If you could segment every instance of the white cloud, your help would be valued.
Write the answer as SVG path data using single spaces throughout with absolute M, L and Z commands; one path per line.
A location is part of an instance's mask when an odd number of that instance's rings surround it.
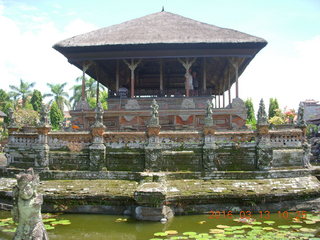
M 3 34 L 0 40 L 0 61 L 1 83 L 0 88 L 10 90 L 8 85 L 18 85 L 20 78 L 29 82 L 36 82 L 35 88 L 40 90 L 42 93 L 49 92 L 49 90 L 45 83 L 61 83 L 68 82 L 66 91 L 73 86 L 75 78 L 81 75 L 81 71 L 72 65 L 68 63 L 65 57 L 52 48 L 55 43 L 68 37 L 95 29 L 94 25 L 85 22 L 80 19 L 76 19 L 68 23 L 65 28 L 61 30 L 52 22 L 48 21 L 38 21 L 34 22 L 32 28 L 23 28 L 21 24 L 3 15 L 0 15 L 0 28 Z M 5 11 L 1 5 L 0 6 L 0 13 Z
M 262 97 L 268 105 L 269 98 L 276 97 L 280 103 L 280 107 L 297 108 L 300 101 L 307 99 L 315 99 L 319 100 L 319 95 L 320 79 L 318 71 L 319 71 L 319 60 L 317 59 L 320 53 L 320 35 L 304 41 L 293 43 L 288 42 L 288 45 L 291 46 L 291 51 L 290 55 L 283 55 L 282 52 L 272 50 L 274 48 L 268 49 L 268 46 L 258 54 L 241 77 L 240 83 L 241 97 L 245 99 L 249 97 L 252 97 L 255 103 L 255 107 L 257 107 L 258 103 Z

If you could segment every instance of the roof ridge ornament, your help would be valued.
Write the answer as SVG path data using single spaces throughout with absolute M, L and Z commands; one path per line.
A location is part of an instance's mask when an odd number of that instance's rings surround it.
M 164 6 L 162 6 L 162 8 L 161 12 L 162 12 L 166 11 L 164 10 Z

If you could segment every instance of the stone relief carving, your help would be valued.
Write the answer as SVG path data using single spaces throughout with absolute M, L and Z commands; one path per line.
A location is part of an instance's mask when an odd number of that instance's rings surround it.
M 131 110 L 140 109 L 140 106 L 137 100 L 135 99 L 129 99 L 125 105 L 125 109 L 127 110 Z
M 183 99 L 181 106 L 182 109 L 193 109 L 195 108 L 195 104 L 193 100 L 194 99 L 190 99 L 187 98 Z

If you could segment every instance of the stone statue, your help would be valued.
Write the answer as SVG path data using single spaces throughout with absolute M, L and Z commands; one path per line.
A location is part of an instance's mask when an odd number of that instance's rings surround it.
M 11 107 L 9 110 L 9 127 L 15 127 L 16 125 L 16 120 L 14 115 L 14 111 Z
M 14 202 L 12 212 L 13 217 L 14 221 L 18 223 L 18 226 L 14 236 L 14 240 L 45 240 L 49 239 L 42 220 L 41 211 L 41 206 L 43 202 L 42 195 L 37 193 L 37 187 L 39 184 L 39 176 L 34 174 L 32 167 L 31 169 L 28 169 L 27 173 L 21 173 L 16 175 L 17 181 L 17 185 L 13 189 L 13 200 Z
M 304 108 L 303 103 L 300 103 L 298 111 L 297 122 L 297 126 L 300 127 L 306 127 L 306 123 L 304 119 Z
M 212 116 L 213 112 L 213 106 L 212 101 L 208 100 L 207 101 L 206 112 L 206 116 L 204 121 L 205 125 L 205 126 L 212 127 L 213 125 L 213 120 Z
M 267 115 L 265 109 L 265 107 L 263 99 L 262 98 L 259 104 L 259 108 L 257 118 L 257 125 L 268 125 L 267 119 Z
M 49 126 L 50 124 L 49 113 L 49 109 L 48 108 L 44 103 L 41 108 L 40 117 L 39 125 L 42 126 Z
M 149 122 L 149 126 L 158 126 L 159 124 L 159 114 L 158 109 L 159 111 L 159 106 L 156 101 L 157 100 L 153 99 L 151 106 L 150 106 L 152 110 L 151 113 L 151 118 Z
M 103 127 L 105 127 L 103 123 L 103 116 L 104 112 L 101 102 L 99 101 L 95 110 L 96 115 L 95 116 L 95 122 L 92 127 L 98 128 Z

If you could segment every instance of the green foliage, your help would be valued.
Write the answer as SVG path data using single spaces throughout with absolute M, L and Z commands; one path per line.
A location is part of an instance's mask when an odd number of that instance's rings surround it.
M 312 137 L 315 136 L 316 132 L 317 134 L 319 130 L 319 127 L 317 125 L 313 124 L 308 124 L 307 127 L 307 135 L 308 137 Z
M 34 82 L 30 83 L 22 80 L 21 78 L 20 80 L 20 84 L 19 86 L 9 85 L 12 91 L 11 94 L 16 102 L 17 101 L 20 99 L 22 100 L 22 107 L 24 108 L 26 104 L 27 100 L 28 97 L 31 96 L 32 93 L 31 88 L 33 88 L 35 84 Z
M 56 130 L 60 129 L 60 123 L 63 121 L 64 117 L 63 113 L 62 112 L 59 108 L 57 103 L 54 101 L 51 106 L 50 113 L 50 118 L 53 130 Z
M 254 111 L 253 103 L 251 98 L 250 98 L 245 101 L 245 105 L 247 110 L 247 117 L 246 124 L 249 128 L 254 130 L 255 128 L 256 130 L 256 120 L 255 116 Z
M 284 124 L 285 122 L 284 118 L 279 116 L 275 116 L 271 118 L 267 121 L 271 124 L 276 125 Z
M 12 108 L 13 108 L 13 103 L 10 98 L 9 94 L 4 91 L 3 89 L 0 89 L 0 111 L 4 112 L 8 117 L 9 113 L 9 109 Z M 5 117 L 4 121 L 6 125 L 7 124 L 9 123 L 9 118 L 7 117 Z
M 40 91 L 36 90 L 34 90 L 34 91 L 31 98 L 30 102 L 33 108 L 33 110 L 34 110 L 40 113 L 42 105 L 42 95 Z
M 97 85 L 97 81 L 92 78 L 88 78 L 90 79 L 85 79 L 85 97 L 87 100 L 89 105 L 93 110 L 96 106 L 96 99 Z M 79 84 L 72 87 L 73 91 L 73 95 L 70 99 L 70 101 L 74 104 L 72 104 L 74 109 L 76 105 L 81 99 L 82 95 L 82 84 Z M 108 93 L 103 85 L 99 84 L 100 97 L 99 97 L 104 109 L 107 109 L 107 103 Z M 78 82 L 82 81 L 82 77 L 79 77 L 75 80 Z
M 269 111 L 268 113 L 269 119 L 274 118 L 272 117 L 277 116 L 277 109 L 279 109 L 279 105 L 277 99 L 275 98 L 270 98 L 269 105 Z
M 245 101 L 245 105 L 247 110 L 247 121 L 249 122 L 256 121 L 255 114 L 254 115 L 254 110 L 253 103 L 251 98 L 250 98 Z
M 49 102 L 51 105 L 54 100 L 57 104 L 62 113 L 64 112 L 64 105 L 67 105 L 65 106 L 70 107 L 70 103 L 68 99 L 69 97 L 68 93 L 64 91 L 64 87 L 65 87 L 67 83 L 59 84 L 52 84 L 48 83 L 46 84 L 50 87 L 51 93 L 45 94 L 44 97 L 53 97 L 53 99 Z
M 33 110 L 29 109 L 18 109 L 18 110 L 14 112 L 14 114 L 16 121 L 17 126 L 20 127 L 26 126 L 33 127 L 37 126 L 37 122 L 39 121 L 39 113 Z
M 108 97 L 108 93 L 107 91 L 103 91 L 99 93 L 99 98 L 101 103 L 104 110 L 108 109 L 107 99 Z M 97 104 L 96 103 L 96 97 L 92 97 L 88 98 L 88 103 L 91 109 L 95 109 Z

